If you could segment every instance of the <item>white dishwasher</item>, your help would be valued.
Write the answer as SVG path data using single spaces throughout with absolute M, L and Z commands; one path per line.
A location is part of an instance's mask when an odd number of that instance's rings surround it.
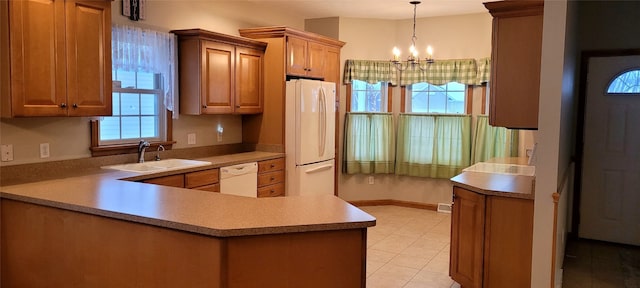
M 250 163 L 245 163 L 231 166 L 221 167 L 220 170 L 220 190 L 222 194 L 227 194 L 250 197 L 257 197 L 257 173 L 258 167 L 257 162 L 252 162 Z

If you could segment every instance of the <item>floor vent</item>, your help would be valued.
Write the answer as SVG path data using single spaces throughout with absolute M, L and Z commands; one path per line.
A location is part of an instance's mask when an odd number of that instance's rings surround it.
M 451 204 L 443 203 L 438 203 L 437 210 L 437 212 L 447 213 L 451 213 L 452 211 L 452 206 Z

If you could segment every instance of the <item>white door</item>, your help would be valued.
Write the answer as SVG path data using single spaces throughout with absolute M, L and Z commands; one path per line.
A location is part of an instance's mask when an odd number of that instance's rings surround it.
M 286 131 L 286 133 L 297 133 L 296 142 L 296 153 L 297 165 L 313 163 L 334 158 L 335 145 L 334 141 L 335 137 L 334 133 L 335 125 L 335 84 L 333 83 L 309 80 L 299 80 L 300 85 L 295 104 L 296 108 L 296 131 Z
M 580 212 L 579 237 L 640 246 L 640 94 L 608 94 L 607 89 L 611 80 L 621 73 L 633 69 L 640 69 L 640 56 L 621 56 L 617 57 L 595 57 L 590 59 L 588 69 L 586 96 L 582 185 Z
M 333 158 L 331 160 L 295 167 L 295 178 L 287 182 L 291 184 L 287 189 L 289 194 L 286 196 L 303 195 L 334 195 L 334 174 L 335 168 Z

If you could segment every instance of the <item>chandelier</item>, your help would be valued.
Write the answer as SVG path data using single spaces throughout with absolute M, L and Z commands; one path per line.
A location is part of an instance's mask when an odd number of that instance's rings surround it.
M 414 5 L 413 24 L 413 34 L 411 40 L 412 44 L 409 49 L 409 54 L 406 61 L 400 61 L 400 50 L 396 47 L 393 48 L 393 60 L 390 61 L 395 65 L 398 70 L 402 71 L 406 69 L 411 66 L 416 66 L 422 70 L 424 69 L 420 66 L 421 60 L 418 55 L 418 51 L 416 47 L 416 42 L 417 38 L 415 30 L 416 30 L 416 13 L 417 5 L 421 3 L 420 1 L 411 1 L 410 4 Z M 433 50 L 431 46 L 427 46 L 426 51 L 428 57 L 421 61 L 428 63 L 433 63 Z M 403 69 L 403 63 L 407 62 L 406 63 Z

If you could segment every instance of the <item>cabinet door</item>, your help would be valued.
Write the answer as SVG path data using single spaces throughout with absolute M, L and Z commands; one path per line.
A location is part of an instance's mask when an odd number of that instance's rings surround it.
M 457 187 L 453 187 L 454 201 L 452 213 L 450 263 L 450 276 L 463 287 L 482 287 L 484 229 L 485 221 L 485 196 Z
M 325 78 L 325 65 L 327 58 L 327 48 L 325 45 L 309 41 L 308 43 L 307 50 L 308 55 L 307 62 L 307 76 L 315 78 Z
M 70 116 L 88 116 L 111 115 L 112 111 L 111 79 L 111 14 L 110 1 L 104 1 L 66 0 L 67 67 L 67 96 L 68 112 Z
M 286 55 L 287 75 L 302 76 L 307 76 L 307 41 L 299 38 L 288 36 L 287 41 L 287 51 Z
M 486 211 L 483 283 L 484 287 L 498 288 L 505 287 L 529 287 L 531 278 L 531 271 L 534 200 L 494 196 L 487 196 L 486 203 Z
M 11 86 L 11 116 L 62 116 L 67 115 L 66 102 L 66 82 L 65 27 L 65 6 L 63 0 L 47 1 L 28 1 L 9 1 L 9 18 Z M 1 97 L 9 97 L 8 94 Z
M 241 47 L 236 47 L 236 77 L 235 82 L 236 86 L 235 93 L 235 112 L 242 114 L 261 113 L 263 109 L 263 82 L 264 77 L 263 73 L 264 53 L 263 51 Z
M 235 54 L 234 46 L 225 44 L 207 41 L 202 41 L 202 56 L 201 89 L 202 113 L 207 114 L 232 113 L 234 106 L 232 94 L 234 86 L 234 60 Z
M 525 15 L 518 15 L 517 11 L 505 16 L 495 17 L 493 21 L 492 56 L 489 121 L 491 125 L 512 128 L 519 128 L 538 129 L 538 119 L 541 49 L 543 17 L 540 9 L 540 14 L 532 16 L 530 11 Z M 504 1 L 518 4 L 519 1 Z

